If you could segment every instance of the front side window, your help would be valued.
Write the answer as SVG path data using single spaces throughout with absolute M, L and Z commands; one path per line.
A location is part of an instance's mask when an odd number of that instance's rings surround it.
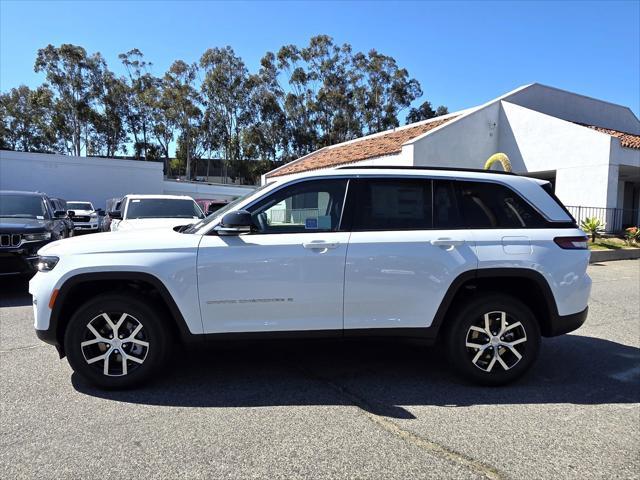
M 298 183 L 282 189 L 274 193 L 250 208 L 255 226 L 259 233 L 306 233 L 334 231 L 339 229 L 347 182 L 345 179 L 324 179 Z
M 432 187 L 430 179 L 373 179 L 361 181 L 357 204 L 354 211 L 353 230 L 417 230 L 430 229 L 432 225 Z
M 204 214 L 193 200 L 183 199 L 149 198 L 134 199 L 129 200 L 126 215 L 127 219 L 169 218 L 202 218 Z
M 511 189 L 499 184 L 479 182 L 460 182 L 461 196 L 461 202 L 467 228 L 541 228 L 545 226 L 545 220 L 533 208 Z

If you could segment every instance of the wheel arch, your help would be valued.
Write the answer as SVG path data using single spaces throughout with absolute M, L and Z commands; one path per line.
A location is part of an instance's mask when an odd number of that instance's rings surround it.
M 97 272 L 77 274 L 67 279 L 60 288 L 51 312 L 49 330 L 61 356 L 64 356 L 64 340 L 65 330 L 73 312 L 93 295 L 112 292 L 122 292 L 131 293 L 132 289 L 145 297 L 155 299 L 154 307 L 162 310 L 167 316 L 171 326 L 175 328 L 175 333 L 184 341 L 192 341 L 200 336 L 190 332 L 185 319 L 168 289 L 160 279 L 150 273 L 130 271 L 120 272 Z
M 447 322 L 460 303 L 471 297 L 485 292 L 504 293 L 514 297 L 521 301 L 532 310 L 538 322 L 543 336 L 553 336 L 553 326 L 559 316 L 555 299 L 548 283 L 540 272 L 525 268 L 487 268 L 462 273 L 453 281 L 444 297 L 434 318 L 432 326 L 439 336 L 447 327 Z

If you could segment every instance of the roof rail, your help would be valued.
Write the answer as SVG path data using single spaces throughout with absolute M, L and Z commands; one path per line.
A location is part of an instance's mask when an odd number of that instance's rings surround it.
M 445 171 L 473 172 L 478 173 L 484 173 L 508 175 L 518 175 L 517 173 L 494 170 L 490 170 L 455 167 L 438 167 L 416 166 L 356 166 L 351 165 L 347 166 L 340 166 L 335 168 L 340 170 L 359 169 L 371 169 L 394 170 L 422 170 Z

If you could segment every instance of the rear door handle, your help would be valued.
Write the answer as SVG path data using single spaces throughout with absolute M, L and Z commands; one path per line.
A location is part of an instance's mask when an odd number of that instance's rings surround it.
M 433 239 L 430 243 L 435 246 L 459 246 L 464 244 L 465 240 L 460 239 L 444 238 L 438 238 L 437 239 Z
M 318 250 L 333 249 L 337 248 L 340 245 L 339 242 L 331 242 L 317 241 L 312 242 L 305 242 L 302 244 L 303 248 L 308 249 Z

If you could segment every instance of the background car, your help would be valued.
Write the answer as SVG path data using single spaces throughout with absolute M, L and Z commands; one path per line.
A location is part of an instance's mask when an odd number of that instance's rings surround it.
M 103 218 L 101 226 L 101 231 L 106 232 L 111 231 L 111 225 L 114 221 L 108 212 L 116 211 L 120 211 L 120 207 L 123 199 L 118 197 L 114 198 L 106 199 L 106 212 Z M 116 224 L 119 220 L 115 220 Z
M 65 237 L 70 237 L 74 235 L 74 224 L 71 218 L 68 214 L 67 202 L 65 200 L 58 198 L 50 198 L 51 203 L 54 211 L 63 211 L 67 214 L 60 219 L 65 222 L 66 228 Z
M 79 201 L 76 200 L 72 201 L 67 201 L 67 207 L 69 212 L 73 212 L 71 219 L 73 220 L 75 231 L 81 231 L 96 232 L 100 230 L 100 224 L 101 222 L 99 212 L 94 207 L 92 203 L 87 201 Z
M 66 210 L 53 210 L 54 203 L 43 193 L 15 191 L 0 191 L 0 276 L 34 273 L 38 249 L 52 241 L 66 238 L 69 234 L 66 218 Z
M 228 201 L 213 199 L 195 199 L 196 202 L 200 207 L 206 215 L 211 215 L 210 214 L 215 212 L 229 203 Z
M 108 212 L 112 220 L 111 231 L 134 230 L 164 227 L 171 228 L 182 225 L 193 223 L 205 216 L 202 210 L 192 198 L 187 196 L 159 195 L 126 195 L 121 202 L 121 209 Z

